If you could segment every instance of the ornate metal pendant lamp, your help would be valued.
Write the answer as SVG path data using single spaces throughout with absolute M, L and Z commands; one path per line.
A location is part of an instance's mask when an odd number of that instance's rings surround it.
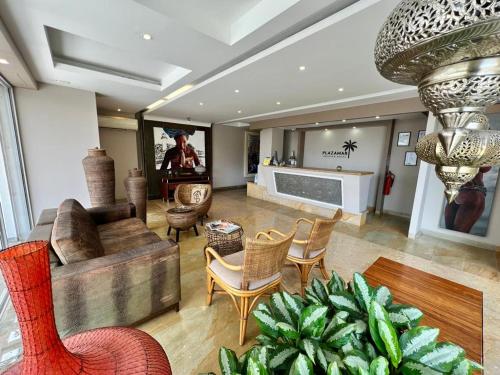
M 443 127 L 441 131 L 427 135 L 418 141 L 416 151 L 421 159 L 436 166 L 437 175 L 446 187 L 445 193 L 449 202 L 454 200 L 463 184 L 473 179 L 481 166 L 490 166 L 500 164 L 500 131 L 489 130 L 489 123 L 485 113 L 486 107 L 497 103 L 500 98 L 500 0 L 403 0 L 393 11 L 384 24 L 378 36 L 375 49 L 376 66 L 381 74 L 389 80 L 403 84 L 417 85 L 422 102 L 437 118 Z

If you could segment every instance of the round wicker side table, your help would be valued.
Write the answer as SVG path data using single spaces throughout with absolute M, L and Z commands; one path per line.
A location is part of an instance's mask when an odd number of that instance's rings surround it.
M 235 222 L 227 220 L 222 220 L 230 223 L 239 226 L 239 229 L 233 232 L 228 234 L 220 232 L 216 230 L 212 230 L 205 226 L 205 232 L 207 239 L 207 247 L 211 247 L 218 252 L 221 257 L 238 252 L 243 250 L 243 244 L 242 239 L 244 232 L 241 225 Z
M 171 235 L 170 234 L 172 228 L 176 230 L 176 242 L 179 242 L 179 232 L 183 230 L 188 230 L 192 227 L 194 230 L 197 237 L 198 233 L 196 225 L 198 215 L 197 211 L 187 207 L 176 207 L 178 208 L 173 208 L 166 211 L 166 218 L 169 225 L 167 235 Z

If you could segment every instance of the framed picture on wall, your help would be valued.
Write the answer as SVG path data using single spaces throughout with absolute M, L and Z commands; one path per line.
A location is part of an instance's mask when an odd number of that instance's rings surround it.
M 397 146 L 410 146 L 411 132 L 399 132 L 398 135 L 398 139 Z
M 154 137 L 155 166 L 156 170 L 167 170 L 192 169 L 199 165 L 206 166 L 206 162 L 205 158 L 206 154 L 205 145 L 205 132 L 194 129 L 163 127 L 153 127 Z
M 404 166 L 416 166 L 418 160 L 416 152 L 412 151 L 407 151 L 405 154 Z
M 418 133 L 417 137 L 417 141 L 418 141 L 423 137 L 426 135 L 426 130 L 419 130 Z
M 258 169 L 259 161 L 260 139 L 260 133 L 258 132 L 245 131 L 244 157 L 244 177 L 248 177 L 253 176 L 257 173 Z

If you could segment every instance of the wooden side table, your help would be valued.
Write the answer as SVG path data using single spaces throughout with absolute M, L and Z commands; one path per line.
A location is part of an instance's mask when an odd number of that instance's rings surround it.
M 179 232 L 183 230 L 188 230 L 192 227 L 194 230 L 197 237 L 198 235 L 198 231 L 196 225 L 198 216 L 196 211 L 190 208 L 184 207 L 176 207 L 178 208 L 173 208 L 166 211 L 166 218 L 169 225 L 167 235 L 170 235 L 172 228 L 176 230 L 176 242 L 179 242 Z
M 221 220 L 239 226 L 239 229 L 233 232 L 228 234 L 220 232 L 216 230 L 212 230 L 207 226 L 205 226 L 205 232 L 207 239 L 207 247 L 212 247 L 221 257 L 238 252 L 243 250 L 243 246 L 242 239 L 244 233 L 241 225 L 235 222 L 227 220 Z

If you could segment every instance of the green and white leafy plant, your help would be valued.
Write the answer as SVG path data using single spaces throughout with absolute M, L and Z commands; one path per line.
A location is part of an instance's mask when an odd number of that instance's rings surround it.
M 362 274 L 355 273 L 351 283 L 347 284 L 335 271 L 326 285 L 315 278 L 306 290 L 304 298 L 284 292 L 275 293 L 271 296 L 269 304 L 259 304 L 253 313 L 261 333 L 256 339 L 259 343 L 238 358 L 235 351 L 222 347 L 218 355 L 222 375 L 290 375 L 326 374 L 331 375 L 387 375 L 391 374 L 420 375 L 446 374 L 453 375 L 469 375 L 481 369 L 480 365 L 465 358 L 465 350 L 450 342 L 438 342 L 439 329 L 418 325 L 424 314 L 417 308 L 409 305 L 394 304 L 390 290 L 386 286 L 371 287 Z

